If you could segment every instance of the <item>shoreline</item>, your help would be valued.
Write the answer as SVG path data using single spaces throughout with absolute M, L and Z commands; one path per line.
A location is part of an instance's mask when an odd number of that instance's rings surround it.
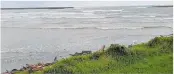
M 12 10 L 19 9 L 17 10 L 30 9 L 62 9 L 73 8 L 75 7 L 35 7 L 31 8 L 1 8 L 1 10 Z
M 45 69 L 45 67 L 48 67 L 56 63 L 57 62 L 59 62 L 59 60 L 57 60 L 57 55 L 54 59 L 54 61 L 49 63 L 45 63 L 31 64 L 25 64 L 27 65 L 22 67 L 24 68 L 17 69 L 13 69 L 10 71 L 8 71 L 1 74 L 15 74 L 15 72 L 29 70 L 31 70 L 35 72 L 37 71 L 41 71 Z M 72 56 L 68 57 L 60 59 L 60 60 L 67 59 L 74 56 L 81 56 L 95 53 L 95 52 L 89 51 L 83 51 L 80 53 L 77 52 L 73 54 L 68 54 Z M 174 35 L 172 34 L 168 35 L 160 35 L 160 37 L 169 37 Z M 103 47 L 97 51 L 96 52 L 101 51 L 101 50 L 104 51 L 105 50 L 105 46 L 101 46 Z M 135 45 L 130 44 L 132 45 L 127 46 L 130 47 Z

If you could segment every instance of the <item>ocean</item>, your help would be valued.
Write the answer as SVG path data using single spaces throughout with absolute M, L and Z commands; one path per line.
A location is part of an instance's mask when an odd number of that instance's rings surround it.
M 1 37 L 2 42 L 1 47 L 1 71 L 3 72 L 7 70 L 11 70 L 15 68 L 18 69 L 27 64 L 35 64 L 41 62 L 52 62 L 56 55 L 59 59 L 68 57 L 71 53 L 80 52 L 86 50 L 96 51 L 104 45 L 108 46 L 111 44 L 122 44 L 127 45 L 145 42 L 157 36 L 173 34 L 172 30 L 173 28 L 173 7 L 162 7 L 140 6 L 119 6 L 116 7 L 80 7 L 61 9 L 13 9 L 1 10 Z

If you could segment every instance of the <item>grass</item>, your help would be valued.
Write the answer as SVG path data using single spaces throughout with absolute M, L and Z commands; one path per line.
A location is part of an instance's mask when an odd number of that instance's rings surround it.
M 156 37 L 148 42 L 147 43 L 143 43 L 131 46 L 132 47 L 126 47 L 123 45 L 115 44 L 111 44 L 109 48 L 105 49 L 105 51 L 98 51 L 91 54 L 78 56 L 74 56 L 64 59 L 61 60 L 52 65 L 45 68 L 44 69 L 43 71 L 39 71 L 32 73 L 35 74 L 172 74 L 173 67 L 173 61 L 172 63 L 173 57 L 173 36 L 170 36 L 166 37 L 162 36 L 160 37 Z M 24 71 L 20 72 L 16 72 L 16 74 L 28 74 L 28 72 L 27 71 Z

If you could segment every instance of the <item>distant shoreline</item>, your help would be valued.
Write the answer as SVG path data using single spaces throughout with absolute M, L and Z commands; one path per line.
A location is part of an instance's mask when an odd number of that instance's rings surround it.
M 75 8 L 73 7 L 34 7 L 32 8 L 1 8 L 1 10 L 5 10 L 14 9 L 62 9 L 71 8 Z
M 157 5 L 155 6 L 151 6 L 154 7 L 173 7 L 173 5 Z
M 18 9 L 62 9 L 71 8 L 75 8 L 73 7 L 27 7 L 25 8 L 1 8 L 1 10 L 5 10 Z M 173 7 L 173 5 L 151 5 L 153 6 L 149 6 L 152 7 Z M 123 5 L 123 7 L 124 7 L 124 6 Z

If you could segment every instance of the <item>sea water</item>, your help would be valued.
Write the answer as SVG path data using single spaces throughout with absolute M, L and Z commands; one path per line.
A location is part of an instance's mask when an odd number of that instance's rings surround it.
M 6 70 L 11 70 L 15 68 L 18 69 L 27 64 L 35 64 L 39 62 L 52 62 L 56 55 L 59 59 L 62 59 L 58 56 L 62 56 L 64 58 L 69 56 L 69 54 L 86 50 L 96 51 L 104 45 L 108 46 L 111 44 L 122 44 L 127 45 L 135 43 L 147 42 L 149 40 L 157 36 L 164 35 L 168 35 L 174 33 L 172 32 L 173 26 L 172 28 L 173 21 L 172 23 L 173 17 L 173 7 L 164 7 L 138 6 L 120 7 L 86 7 L 80 8 L 74 7 L 76 8 L 58 9 L 19 9 L 5 10 L 1 10 L 1 33 L 2 37 L 1 52 L 2 56 L 1 58 L 2 72 Z

